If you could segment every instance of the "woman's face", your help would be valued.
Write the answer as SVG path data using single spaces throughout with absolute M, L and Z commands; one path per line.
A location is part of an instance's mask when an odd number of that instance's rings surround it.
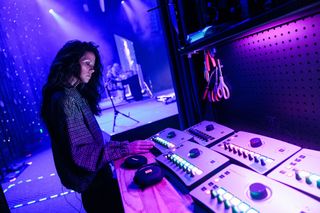
M 94 53 L 90 52 L 85 52 L 85 54 L 81 57 L 79 62 L 81 66 L 80 79 L 82 83 L 88 83 L 91 78 L 92 75 L 94 71 L 95 60 L 95 56 Z

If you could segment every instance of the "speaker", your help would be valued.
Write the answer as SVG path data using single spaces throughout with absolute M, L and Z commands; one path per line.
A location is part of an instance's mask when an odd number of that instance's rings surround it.
M 130 88 L 130 90 L 135 101 L 138 101 L 143 99 L 143 98 L 140 85 L 139 83 L 139 79 L 137 74 L 135 75 L 134 75 L 126 79 L 126 81 Z

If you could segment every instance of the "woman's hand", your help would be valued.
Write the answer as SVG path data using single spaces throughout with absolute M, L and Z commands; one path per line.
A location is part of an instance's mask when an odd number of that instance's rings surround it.
M 131 155 L 136 154 L 140 154 L 144 153 L 149 152 L 150 149 L 155 145 L 154 142 L 147 140 L 135 140 L 137 141 L 130 142 L 128 146 L 129 150 L 129 154 Z

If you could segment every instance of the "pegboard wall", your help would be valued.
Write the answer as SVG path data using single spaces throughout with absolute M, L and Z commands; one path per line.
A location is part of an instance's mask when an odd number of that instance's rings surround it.
M 224 66 L 223 70 L 225 81 L 231 90 L 231 98 L 216 106 L 220 119 L 232 123 L 235 117 L 252 122 L 256 128 L 265 131 L 260 133 L 278 138 L 302 146 L 320 150 L 320 54 L 320 11 L 290 22 L 284 21 L 269 23 L 253 33 L 249 33 L 224 44 L 216 46 L 219 57 Z

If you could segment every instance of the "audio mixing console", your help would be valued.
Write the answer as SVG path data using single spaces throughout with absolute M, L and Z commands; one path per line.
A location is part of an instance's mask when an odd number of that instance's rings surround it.
M 294 189 L 267 177 L 236 165 L 231 164 L 192 190 L 190 194 L 193 198 L 214 212 L 233 213 L 237 212 L 254 213 L 274 213 L 278 212 L 289 213 L 304 213 L 309 212 L 311 213 L 320 212 L 320 203 L 314 199 Z
M 159 150 L 161 153 L 165 153 L 171 150 L 173 150 L 179 145 L 185 141 L 189 140 L 193 137 L 188 134 L 182 131 L 175 129 L 171 128 L 167 128 L 150 137 L 149 139 L 155 142 L 155 148 Z
M 302 149 L 282 164 L 267 176 L 271 178 L 291 186 L 308 193 L 320 199 L 320 166 L 317 164 L 320 163 L 320 152 L 308 149 Z
M 176 149 L 156 157 L 156 160 L 162 164 L 167 168 L 173 172 L 184 184 L 186 187 L 191 188 L 195 184 L 200 181 L 204 181 L 206 176 L 216 171 L 226 164 L 230 160 L 222 155 L 208 148 L 192 142 L 187 141 L 180 144 Z
M 210 147 L 228 136 L 229 136 L 235 132 L 231 129 L 225 126 L 219 124 L 212 121 L 203 121 L 187 129 L 184 131 L 193 136 L 192 140 L 204 146 Z
M 260 135 L 241 131 L 240 131 L 221 142 L 210 148 L 221 153 L 239 162 L 257 172 L 261 174 L 264 174 L 272 169 L 278 165 L 283 161 L 288 158 L 295 153 L 300 150 L 300 147 L 290 144 L 286 142 Z

